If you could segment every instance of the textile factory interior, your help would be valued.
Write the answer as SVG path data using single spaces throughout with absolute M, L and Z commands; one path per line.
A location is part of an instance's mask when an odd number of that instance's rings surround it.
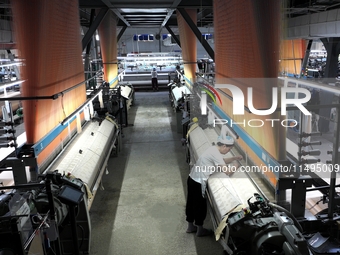
M 224 254 L 233 255 L 319 255 L 340 254 L 340 185 L 338 180 L 340 141 L 340 0 L 200 0 L 80 0 L 76 1 L 56 0 L 0 0 L 0 164 L 0 255 L 114 255 L 161 255 L 165 254 L 208 255 Z M 208 213 L 204 221 L 205 235 L 199 234 L 200 224 L 191 228 L 187 210 L 189 174 L 202 161 L 201 157 L 212 146 L 227 146 L 226 138 L 233 141 L 224 157 L 237 159 L 228 165 L 228 174 L 219 168 L 210 169 L 206 182 L 200 183 Z

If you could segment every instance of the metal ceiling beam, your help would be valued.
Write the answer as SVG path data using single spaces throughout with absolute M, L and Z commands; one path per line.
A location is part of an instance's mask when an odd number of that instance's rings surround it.
M 84 69 L 85 71 L 89 71 L 90 69 L 90 53 L 91 47 L 93 36 L 91 36 L 89 42 L 87 43 L 86 50 L 85 58 Z M 91 9 L 91 11 L 89 23 L 89 26 L 90 28 L 92 24 L 96 13 L 96 11 L 95 9 Z M 84 76 L 87 78 L 89 78 L 85 76 L 87 75 Z
M 117 37 L 117 43 L 119 41 L 127 28 L 127 26 L 123 26 L 120 31 Z
M 198 1 L 190 0 L 183 0 L 178 4 L 177 8 L 195 8 L 199 9 L 204 8 L 213 8 L 213 4 L 212 0 L 202 0 Z
M 125 23 L 126 26 L 130 26 L 129 22 L 125 19 L 123 15 L 121 15 L 121 13 L 116 9 L 111 9 L 120 19 L 121 20 Z
M 177 8 L 179 4 L 180 4 L 182 0 L 174 0 L 171 7 L 173 8 Z
M 102 8 L 106 6 L 103 2 L 99 0 L 100 1 L 96 0 L 79 0 L 79 7 L 82 8 L 94 9 L 95 8 Z
M 174 39 L 178 45 L 180 48 L 181 46 L 179 38 L 174 34 L 174 33 L 170 27 L 166 24 L 165 27 Z
M 91 17 L 91 14 L 84 9 L 81 9 L 79 10 L 80 18 L 83 19 L 87 21 L 89 21 Z
M 89 41 L 86 47 L 86 54 L 89 55 L 91 47 L 91 43 L 93 36 L 91 36 Z M 95 16 L 95 9 L 91 9 L 90 21 L 89 25 L 90 23 L 90 28 L 92 24 Z M 87 67 L 86 64 L 85 66 Z
M 188 25 L 194 33 L 199 41 L 200 41 L 202 45 L 211 58 L 211 59 L 215 60 L 214 57 L 214 51 L 209 44 L 203 37 L 200 31 L 185 10 L 181 8 L 176 9 L 178 10 Z
M 171 6 L 171 9 L 169 9 L 167 14 L 164 20 L 161 25 L 159 30 L 159 34 L 161 34 L 162 28 L 167 25 L 168 22 L 172 16 L 175 10 L 178 6 L 182 0 L 174 0 Z M 169 29 L 168 30 L 171 35 L 172 30 L 170 33 Z M 180 43 L 177 44 L 180 45 Z
M 101 0 L 101 2 L 102 2 L 115 13 L 117 17 L 119 17 L 120 20 L 124 22 L 126 26 L 130 26 L 130 25 L 121 14 L 119 10 L 117 10 L 117 7 L 111 4 L 110 0 Z
M 172 15 L 172 17 L 168 20 L 167 25 L 170 26 L 178 26 L 177 22 L 177 18 L 176 15 Z
M 213 11 L 212 13 L 212 9 L 205 9 L 203 10 L 197 14 L 197 20 L 201 20 L 201 19 L 205 18 L 211 14 L 212 16 Z
M 174 11 L 174 9 L 169 9 L 168 12 L 161 25 L 161 28 L 160 29 L 165 26 L 172 15 Z
M 106 15 L 109 9 L 106 7 L 105 7 L 101 9 L 98 14 L 94 20 L 92 24 L 89 28 L 89 29 L 85 35 L 82 40 L 82 50 L 84 50 L 87 45 L 90 41 L 95 32 L 102 21 L 103 19 Z

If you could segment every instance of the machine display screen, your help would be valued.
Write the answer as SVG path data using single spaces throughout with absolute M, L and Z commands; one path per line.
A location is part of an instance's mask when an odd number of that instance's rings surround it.
M 69 186 L 64 186 L 61 190 L 58 197 L 61 199 L 62 199 L 74 204 L 79 204 L 83 198 L 84 193 L 81 191 L 76 189 Z

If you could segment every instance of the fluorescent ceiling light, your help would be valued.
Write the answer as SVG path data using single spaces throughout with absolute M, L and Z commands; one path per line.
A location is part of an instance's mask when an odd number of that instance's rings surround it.
M 143 12 L 148 13 L 166 12 L 167 14 L 168 10 L 165 8 L 153 9 L 149 8 L 151 9 L 126 9 L 125 8 L 121 9 L 122 12 L 127 13 Z
M 165 15 L 146 15 L 142 14 L 144 15 L 136 14 L 129 14 L 127 15 L 123 15 L 126 17 L 140 17 L 138 16 L 147 17 L 159 17 L 164 18 Z

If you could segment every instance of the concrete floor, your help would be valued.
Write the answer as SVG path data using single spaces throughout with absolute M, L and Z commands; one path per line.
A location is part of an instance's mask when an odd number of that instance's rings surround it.
M 212 236 L 199 238 L 192 234 L 186 234 L 185 208 L 186 198 L 186 180 L 190 170 L 185 160 L 185 150 L 180 141 L 182 134 L 176 132 L 176 117 L 170 105 L 168 91 L 158 92 L 137 92 L 134 106 L 129 111 L 129 126 L 123 129 L 123 147 L 118 156 L 110 159 L 108 170 L 109 174 L 103 176 L 103 190 L 98 191 L 90 211 L 92 227 L 91 255 L 173 255 L 210 255 L 223 254 L 222 246 Z M 205 226 L 212 229 L 212 224 L 208 213 Z

